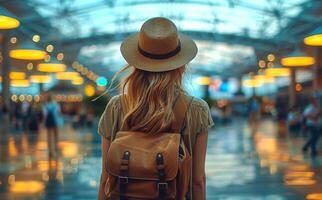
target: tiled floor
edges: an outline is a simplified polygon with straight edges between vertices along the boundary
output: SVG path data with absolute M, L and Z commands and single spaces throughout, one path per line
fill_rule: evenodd
M 210 131 L 207 158 L 207 199 L 222 200 L 322 200 L 322 156 L 312 159 L 308 156 L 301 153 L 300 148 L 304 141 L 303 137 L 286 135 L 283 129 L 278 129 L 275 123 L 269 120 L 263 121 L 251 129 L 244 120 L 238 120 L 226 126 L 218 126 Z M 59 146 L 60 154 L 58 159 L 48 160 L 46 135 L 43 131 L 38 135 L 14 134 L 0 134 L 0 200 L 36 200 L 40 199 L 65 200 L 83 200 L 96 199 L 99 176 L 101 168 L 100 153 L 100 139 L 94 130 L 77 131 L 68 126 L 60 131 L 60 139 Z

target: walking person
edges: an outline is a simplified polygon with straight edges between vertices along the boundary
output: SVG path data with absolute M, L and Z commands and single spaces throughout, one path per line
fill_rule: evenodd
M 204 200 L 206 193 L 205 160 L 208 134 L 208 128 L 213 124 L 208 105 L 205 101 L 187 95 L 182 87 L 182 79 L 188 63 L 197 55 L 197 48 L 193 40 L 178 33 L 175 24 L 167 18 L 153 18 L 146 21 L 142 26 L 140 32 L 127 38 L 121 45 L 121 52 L 128 64 L 115 75 L 126 70 L 131 70 L 130 74 L 122 81 L 122 90 L 121 94 L 112 98 L 107 105 L 100 119 L 98 132 L 102 137 L 102 170 L 99 193 L 99 199 L 187 199 Z
M 305 109 L 303 114 L 306 119 L 306 126 L 308 131 L 310 135 L 308 140 L 302 148 L 303 152 L 306 152 L 310 147 L 311 151 L 311 155 L 313 156 L 316 156 L 318 152 L 317 149 L 317 145 L 320 133 L 319 131 L 320 121 L 320 117 L 321 111 L 319 107 L 317 99 L 315 97 L 311 97 L 310 99 L 310 103 Z
M 47 132 L 47 138 L 49 154 L 49 157 L 52 157 L 57 156 L 58 150 L 58 126 L 60 114 L 60 107 L 58 103 L 54 101 L 51 95 L 49 95 L 46 103 L 43 108 L 44 112 L 45 120 L 45 125 Z

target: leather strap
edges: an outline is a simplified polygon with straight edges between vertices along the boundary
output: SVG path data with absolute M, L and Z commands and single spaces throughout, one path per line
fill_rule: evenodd
M 176 132 L 174 133 L 179 133 L 181 134 L 188 109 L 190 106 L 193 99 L 193 97 L 190 97 L 190 99 L 182 93 L 179 93 L 174 105 L 173 110 L 175 116 L 175 120 L 173 124 L 172 125 L 172 130 Z
M 159 193 L 159 199 L 161 200 L 165 200 L 167 199 L 167 195 L 168 183 L 166 181 L 165 169 L 163 155 L 160 153 L 158 153 L 156 157 L 156 163 L 157 163 L 159 179 L 157 187 L 158 187 Z
M 121 166 L 120 172 L 120 176 L 118 177 L 119 181 L 119 188 L 121 196 L 120 194 L 120 200 L 126 200 L 126 197 L 121 194 L 125 194 L 127 189 L 127 185 L 129 181 L 128 177 L 129 163 L 130 157 L 130 153 L 129 151 L 125 151 L 123 155 Z

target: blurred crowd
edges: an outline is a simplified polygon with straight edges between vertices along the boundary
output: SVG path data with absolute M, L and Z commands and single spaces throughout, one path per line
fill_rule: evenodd
M 297 104 L 290 107 L 288 99 L 284 96 L 278 96 L 277 98 L 261 97 L 253 97 L 248 100 L 235 98 L 232 100 L 219 100 L 211 103 L 211 114 L 213 119 L 217 125 L 219 124 L 225 125 L 229 124 L 232 120 L 239 117 L 248 118 L 249 124 L 252 126 L 256 126 L 261 119 L 268 118 L 275 120 L 279 126 L 279 130 L 283 130 L 281 134 L 288 134 L 292 136 L 306 137 L 306 142 L 302 148 L 302 152 L 310 152 L 311 156 L 316 156 L 318 153 L 318 142 L 319 138 L 322 134 L 322 95 L 314 94 L 302 99 L 298 99 Z
M 0 124 L 3 131 L 8 132 L 38 133 L 42 127 L 46 128 L 46 119 L 48 122 L 48 110 L 50 110 L 50 107 L 55 107 L 56 111 L 59 114 L 54 114 L 52 121 L 54 121 L 58 128 L 64 126 L 64 121 L 68 121 L 72 124 L 74 128 L 82 127 L 86 127 L 91 128 L 93 125 L 93 121 L 94 115 L 92 110 L 81 104 L 77 105 L 73 104 L 69 104 L 61 102 L 56 102 L 52 97 L 47 97 L 47 99 L 41 102 L 36 102 L 20 101 L 12 102 L 10 109 L 5 105 L 1 105 L 0 118 L 3 123 Z

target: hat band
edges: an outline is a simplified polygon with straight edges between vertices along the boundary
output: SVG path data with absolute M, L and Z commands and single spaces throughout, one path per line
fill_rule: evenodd
M 138 44 L 138 49 L 141 54 L 146 57 L 153 59 L 165 59 L 175 56 L 181 49 L 181 45 L 179 40 L 178 46 L 174 50 L 164 54 L 154 54 L 144 51 Z

